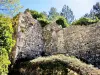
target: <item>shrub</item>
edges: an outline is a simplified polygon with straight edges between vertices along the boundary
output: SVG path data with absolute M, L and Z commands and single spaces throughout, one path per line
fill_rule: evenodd
M 36 20 L 38 20 L 42 27 L 44 27 L 51 22 L 49 22 L 49 21 L 43 18 L 39 18 Z
M 34 10 L 30 10 L 31 14 L 34 19 L 42 18 L 46 17 L 44 15 Z
M 8 65 L 10 64 L 9 57 L 9 53 L 11 52 L 12 46 L 13 46 L 15 41 L 12 39 L 13 30 L 12 26 L 12 22 L 10 18 L 7 18 L 3 16 L 0 16 L 0 75 L 6 75 L 8 72 Z
M 56 22 L 57 24 L 62 26 L 64 28 L 69 26 L 66 20 L 63 16 L 61 16 L 57 18 Z
M 80 17 L 80 19 L 73 22 L 72 24 L 75 25 L 87 25 L 91 24 L 96 23 L 99 21 L 97 17 L 95 20 L 93 20 L 89 18 L 82 17 L 81 19 Z

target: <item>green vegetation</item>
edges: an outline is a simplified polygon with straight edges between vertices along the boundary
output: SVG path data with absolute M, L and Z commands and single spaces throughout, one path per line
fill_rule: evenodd
M 22 62 L 19 66 L 19 67 L 13 69 L 16 74 L 16 70 L 18 74 L 16 75 L 20 74 L 25 75 L 29 74 L 40 75 L 98 75 L 100 74 L 100 70 L 97 70 L 99 69 L 93 67 L 92 65 L 88 65 L 84 63 L 77 59 L 78 58 L 63 55 L 59 54 L 60 55 L 54 55 L 46 57 L 40 57 L 36 59 L 26 62 Z M 68 68 L 69 69 L 73 71 L 73 74 L 67 74 L 71 71 L 68 72 Z M 17 71 L 18 70 L 20 71 Z
M 10 18 L 5 17 L 2 15 L 0 15 L 0 75 L 6 75 L 8 72 L 8 65 L 10 64 L 9 55 L 11 51 L 12 47 L 13 46 L 15 42 L 12 38 L 13 30 L 12 26 L 12 22 Z
M 93 67 L 92 65 L 88 65 L 82 62 L 76 58 L 72 56 L 73 57 L 63 55 L 61 54 L 57 55 L 53 55 L 48 57 L 40 57 L 29 62 L 33 65 L 30 66 L 35 65 L 37 65 L 37 62 L 39 66 L 40 64 L 40 68 L 48 67 L 47 68 L 49 67 L 51 71 L 52 70 L 57 67 L 54 67 L 57 66 L 58 65 L 60 65 L 61 68 L 60 69 L 61 70 L 65 71 L 63 69 L 67 70 L 65 68 L 65 67 L 70 69 L 76 72 L 80 75 L 93 75 L 91 74 L 99 75 L 100 74 L 100 70 L 98 70 L 98 69 Z M 51 67 L 52 63 L 54 63 L 54 64 L 56 66 L 54 66 L 53 67 L 52 69 L 52 66 Z M 61 73 L 66 73 L 67 72 L 63 72 Z M 58 67 L 58 72 L 59 70 L 59 69 Z M 49 70 L 48 72 L 50 72 Z M 64 74 L 60 74 L 62 75 Z
M 60 14 L 60 15 L 65 17 L 66 21 L 68 21 L 68 24 L 71 24 L 74 20 L 74 16 L 73 12 L 69 7 L 69 6 L 64 5 Z
M 52 7 L 49 13 L 49 17 L 47 19 L 47 15 L 46 12 L 39 13 L 39 12 L 32 10 L 27 9 L 27 11 L 31 12 L 33 18 L 38 20 L 42 27 L 44 27 L 52 22 L 56 20 L 56 22 L 57 24 L 62 26 L 64 28 L 69 26 L 67 20 L 66 22 L 66 18 L 62 16 L 59 16 L 59 13 L 56 12 L 56 8 L 54 8 Z
M 36 20 L 38 20 L 42 27 L 44 27 L 51 22 L 49 22 L 49 21 L 43 18 L 39 18 Z
M 28 9 L 26 10 L 30 11 L 34 19 L 43 18 L 44 20 L 44 18 L 51 22 L 54 22 L 55 21 L 57 17 L 62 16 L 67 20 L 65 21 L 69 21 L 66 23 L 71 24 L 72 23 L 74 19 L 74 15 L 73 12 L 68 6 L 64 5 L 62 9 L 61 13 L 56 11 L 58 10 L 54 7 L 51 7 L 48 13 L 50 14 L 48 14 L 44 11 L 40 13 L 34 10 L 30 10 Z
M 99 22 L 98 18 L 97 18 L 94 20 L 93 20 L 89 18 L 82 17 L 81 19 L 80 17 L 80 19 L 73 22 L 72 25 L 88 25 Z
M 46 17 L 42 14 L 34 10 L 28 10 L 30 11 L 33 18 L 36 19 L 40 18 L 44 18 Z
M 31 10 L 27 9 L 27 11 L 29 11 L 34 19 L 37 19 L 41 25 L 43 27 L 50 23 L 50 21 L 48 21 L 47 16 L 43 13 L 45 12 L 41 13 L 40 13 L 34 10 Z
M 66 20 L 67 22 L 68 20 L 68 24 L 71 24 L 72 23 L 74 19 L 74 15 L 73 12 L 69 7 L 69 6 L 64 5 L 61 12 L 57 12 L 57 9 L 55 7 L 51 7 L 51 8 L 48 15 L 48 20 L 51 21 L 57 20 L 55 19 L 59 16 L 63 16 Z
M 53 21 L 56 20 L 57 17 L 60 16 L 59 13 L 58 13 L 56 8 L 52 7 L 51 7 L 48 15 L 48 19 L 49 21 Z
M 61 16 L 57 18 L 56 22 L 57 24 L 62 26 L 64 28 L 69 26 L 66 20 L 63 16 Z
M 48 19 L 48 14 L 44 11 L 40 13 L 45 16 L 46 19 Z
M 100 19 L 100 2 L 97 2 L 94 6 L 93 4 L 93 9 L 94 15 Z
M 93 6 L 93 7 L 90 12 L 91 13 L 86 13 L 83 17 L 78 20 L 73 22 L 72 24 L 75 25 L 87 25 L 99 22 L 100 18 L 100 3 L 98 2 L 94 5 Z
M 90 11 L 90 13 L 86 13 L 84 16 L 84 17 L 89 18 L 94 20 L 95 18 L 96 20 L 96 16 L 99 20 L 100 18 L 100 2 L 98 2 L 94 5 L 93 6 L 93 7 Z

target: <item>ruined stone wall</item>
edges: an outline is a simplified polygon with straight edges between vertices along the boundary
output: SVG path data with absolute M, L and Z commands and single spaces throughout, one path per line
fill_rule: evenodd
M 53 23 L 49 25 L 44 28 L 45 35 L 44 39 L 46 40 L 45 42 L 46 52 L 50 54 L 62 54 L 74 56 L 78 58 L 87 63 L 95 65 L 95 66 L 100 68 L 100 23 L 92 24 L 94 25 L 85 26 L 81 26 L 77 25 L 79 26 L 75 25 L 77 26 L 74 25 L 67 28 L 59 28 L 59 26 L 55 23 Z M 47 38 L 48 35 L 48 40 Z M 54 29 L 55 28 L 57 29 Z M 48 33 L 50 34 L 47 34 Z
M 38 22 L 37 20 L 33 19 L 30 13 L 28 12 L 24 12 L 26 13 L 20 13 L 19 18 L 19 23 L 17 33 L 16 49 L 16 51 L 15 59 L 17 60 L 21 60 L 19 59 L 23 60 L 21 59 L 26 60 L 33 59 L 34 57 L 41 56 L 41 52 L 42 53 L 44 49 L 42 48 L 44 48 L 44 44 L 42 34 L 42 28 Z
M 95 66 L 100 68 L 100 23 L 92 24 L 94 25 L 84 26 L 75 26 L 75 25 L 67 27 L 68 28 L 63 28 L 55 23 L 55 22 L 48 25 L 43 28 L 41 26 L 37 20 L 33 19 L 30 13 L 26 12 L 25 13 L 21 13 L 19 17 L 19 22 L 17 35 L 16 50 L 15 60 L 21 59 L 21 61 L 24 60 L 30 60 L 37 57 L 41 56 L 57 54 L 62 54 L 74 56 L 78 58 L 87 63 L 95 65 Z
M 76 57 L 81 59 L 81 60 L 90 64 L 96 65 L 95 66 L 100 68 L 100 23 L 96 23 L 98 24 L 94 24 L 89 26 L 72 26 L 68 28 L 64 29 L 64 36 L 65 44 L 65 48 L 67 52 L 66 53 L 70 55 L 76 56 Z

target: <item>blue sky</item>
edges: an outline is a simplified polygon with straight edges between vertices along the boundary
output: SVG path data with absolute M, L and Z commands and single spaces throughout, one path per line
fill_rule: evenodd
M 44 11 L 48 12 L 49 11 L 51 7 L 53 7 L 57 8 L 58 12 L 60 12 L 64 4 L 65 5 L 66 4 L 67 5 L 71 8 L 74 14 L 76 19 L 80 18 L 82 16 L 86 13 L 87 13 L 91 10 L 93 6 L 96 2 L 100 2 L 100 0 L 21 0 L 21 4 L 23 5 L 23 10 L 25 10 L 27 8 L 39 11 L 40 12 Z

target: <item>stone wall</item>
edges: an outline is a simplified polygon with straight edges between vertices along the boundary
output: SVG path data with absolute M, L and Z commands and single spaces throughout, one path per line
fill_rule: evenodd
M 44 44 L 42 34 L 42 28 L 38 22 L 37 20 L 33 19 L 30 13 L 28 12 L 24 12 L 26 13 L 20 13 L 19 18 L 19 23 L 17 33 L 16 49 L 15 61 L 16 60 L 20 60 L 21 58 L 21 61 L 33 59 L 34 57 L 41 56 L 42 53 L 44 49 Z
M 37 20 L 33 19 L 30 13 L 28 12 L 24 12 L 26 13 L 21 13 L 19 17 L 19 22 L 17 35 L 16 50 L 15 56 L 15 60 L 22 60 L 20 61 L 30 60 L 40 56 L 45 56 L 57 54 L 62 54 L 74 56 L 78 58 L 87 63 L 95 65 L 95 66 L 100 68 L 100 23 L 92 24 L 94 25 L 84 26 L 78 26 L 76 25 L 70 26 L 67 28 L 63 28 L 55 23 L 55 22 L 48 25 L 43 28 L 41 26 Z
M 46 41 L 45 40 L 46 53 L 51 54 L 51 55 L 54 54 L 62 54 L 74 56 L 89 64 L 91 64 L 95 65 L 95 66 L 100 68 L 100 23 L 92 24 L 94 25 L 85 26 L 81 26 L 77 25 L 79 26 L 75 25 L 77 26 L 74 25 L 67 28 L 63 28 L 62 30 L 61 26 L 59 29 L 59 26 L 55 23 L 53 23 L 49 25 L 44 28 L 44 34 L 45 32 L 44 36 L 45 34 L 44 38 Z M 57 29 L 54 29 L 55 28 Z
M 83 61 L 88 63 L 88 64 L 92 63 L 91 64 L 95 65 L 95 66 L 100 68 L 100 23 L 96 23 L 98 24 L 94 24 L 89 26 L 72 26 L 68 28 L 64 29 L 64 33 L 65 47 L 66 51 L 67 49 L 67 54 L 75 56 L 78 58 L 79 58 Z

